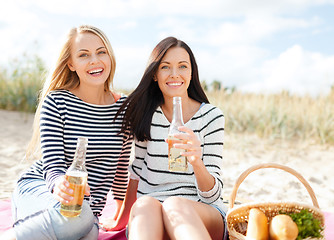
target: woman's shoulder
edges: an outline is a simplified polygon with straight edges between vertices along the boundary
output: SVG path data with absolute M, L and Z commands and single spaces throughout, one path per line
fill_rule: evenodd
M 66 102 L 75 102 L 75 103 L 80 105 L 81 103 L 80 99 L 75 96 L 74 94 L 67 90 L 52 90 L 46 95 L 44 99 L 44 103 L 51 103 L 56 105 L 63 104 Z
M 125 94 L 121 92 L 119 93 L 114 92 L 113 95 L 116 102 L 121 102 L 121 103 L 125 101 L 126 100 L 128 96 Z
M 200 116 L 206 116 L 213 117 L 220 116 L 224 116 L 222 110 L 215 106 L 209 103 L 203 103 L 200 108 L 199 110 Z
M 215 106 L 211 104 L 207 103 L 203 104 L 199 110 L 198 114 L 196 114 L 196 117 L 194 117 L 191 119 L 195 121 L 193 122 L 197 122 L 199 121 L 202 127 L 205 126 L 207 127 L 210 126 L 214 128 L 216 128 L 224 125 L 225 123 L 225 119 L 222 110 Z
M 71 97 L 72 98 L 77 97 L 74 94 L 67 90 L 54 90 L 50 91 L 47 95 L 47 97 L 55 98 L 59 98 L 63 97 L 63 98 L 67 97 Z

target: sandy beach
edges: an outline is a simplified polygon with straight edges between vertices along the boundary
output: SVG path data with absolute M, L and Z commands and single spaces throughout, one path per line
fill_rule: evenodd
M 230 134 L 226 128 L 225 133 L 224 160 L 223 163 L 224 196 L 228 198 L 239 175 L 248 168 L 259 163 L 272 162 L 282 164 L 292 168 L 301 174 L 311 186 L 323 211 L 327 211 L 334 212 L 334 146 L 323 145 L 315 144 L 311 142 L 285 141 L 262 139 L 256 136 L 251 136 Z M 26 146 L 32 134 L 32 130 L 33 114 L 24 113 L 0 110 L 0 199 L 10 198 L 14 185 L 19 174 L 31 164 L 26 162 L 22 161 Z M 312 205 L 312 201 L 306 189 L 293 175 L 278 169 L 261 169 L 250 174 L 240 186 L 237 197 L 243 199 L 247 199 L 251 201 L 288 201 L 299 202 Z

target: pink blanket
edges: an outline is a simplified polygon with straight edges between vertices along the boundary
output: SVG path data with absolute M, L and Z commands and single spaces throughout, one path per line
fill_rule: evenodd
M 12 223 L 11 212 L 11 204 L 10 200 L 3 200 L 1 201 L 0 202 L 0 233 L 3 232 L 11 227 Z M 334 213 L 326 212 L 324 213 L 325 219 L 325 239 L 330 240 L 330 239 L 334 239 Z M 125 233 L 125 229 L 124 229 L 120 231 L 110 232 L 106 232 L 102 230 L 100 230 L 99 236 L 98 240 L 126 240 Z M 107 217 L 112 216 L 113 212 L 114 212 L 115 206 L 114 202 L 109 197 L 107 203 L 107 204 L 102 213 L 102 216 Z
M 5 231 L 12 227 L 13 221 L 11 215 L 12 215 L 11 210 L 11 201 L 9 200 L 1 200 L 0 203 L 0 234 Z M 125 229 L 124 229 L 120 231 L 113 231 L 115 232 L 110 231 L 108 232 L 101 230 L 99 231 L 99 235 L 98 240 L 126 240 L 125 233 Z M 107 204 L 102 213 L 102 217 L 107 217 L 112 216 L 115 208 L 115 205 L 112 199 L 108 198 Z

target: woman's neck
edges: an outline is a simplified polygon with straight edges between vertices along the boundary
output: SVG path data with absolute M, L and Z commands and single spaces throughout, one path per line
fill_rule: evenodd
M 188 122 L 194 115 L 198 110 L 201 104 L 201 103 L 198 102 L 188 97 L 186 98 L 182 98 L 182 110 L 184 123 Z M 161 107 L 162 110 L 167 119 L 171 122 L 173 117 L 173 98 L 169 98 L 171 99 L 165 99 L 165 101 L 163 105 Z
M 111 92 L 109 91 L 105 91 L 104 88 L 98 87 L 91 87 L 87 88 L 80 85 L 76 88 L 71 90 L 70 91 L 83 101 L 91 104 L 102 105 L 109 105 L 115 102 L 115 101 Z

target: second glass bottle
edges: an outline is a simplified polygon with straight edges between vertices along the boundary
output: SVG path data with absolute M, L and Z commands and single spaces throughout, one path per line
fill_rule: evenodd
M 182 106 L 181 97 L 173 97 L 173 117 L 172 122 L 169 129 L 168 138 L 168 167 L 169 171 L 186 172 L 188 168 L 188 164 L 187 159 L 186 157 L 181 155 L 181 153 L 186 151 L 183 149 L 175 148 L 173 147 L 174 143 L 183 143 L 182 140 L 176 139 L 173 134 L 180 133 L 178 129 L 179 126 L 184 126 L 182 111 Z

